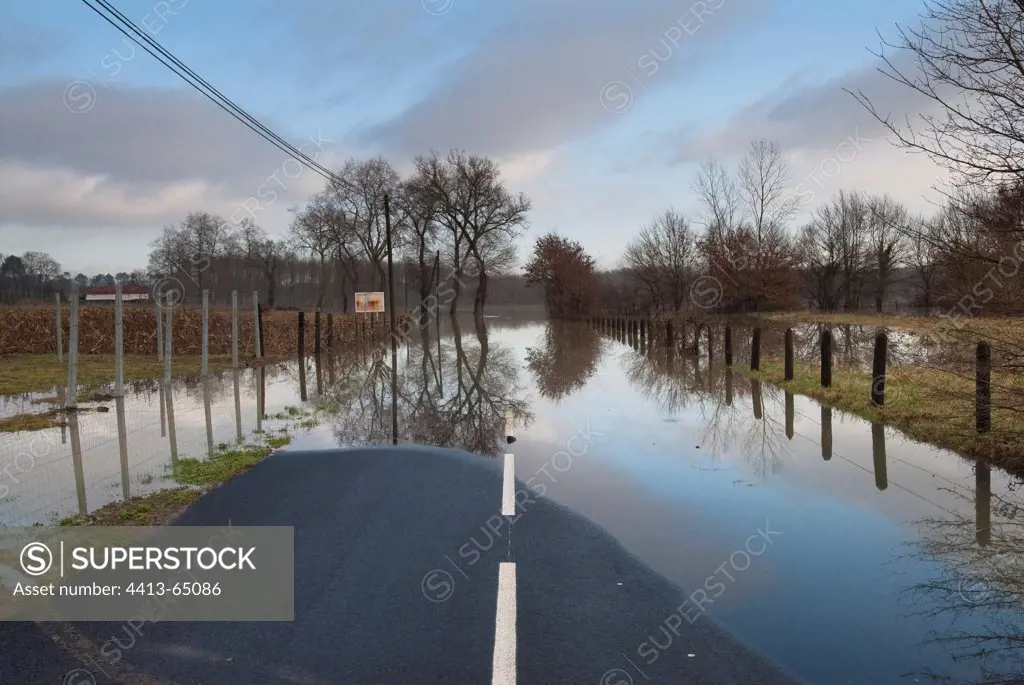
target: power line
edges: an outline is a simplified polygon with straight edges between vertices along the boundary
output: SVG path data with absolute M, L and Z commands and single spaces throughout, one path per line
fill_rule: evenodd
M 329 181 L 339 181 L 337 176 L 268 128 L 210 84 L 141 29 L 106 0 L 94 0 L 104 9 L 117 19 L 113 19 L 87 0 L 81 0 L 85 5 L 141 48 L 147 52 L 209 100 L 253 131 L 282 151 L 288 154 Z M 119 20 L 128 30 L 119 25 Z

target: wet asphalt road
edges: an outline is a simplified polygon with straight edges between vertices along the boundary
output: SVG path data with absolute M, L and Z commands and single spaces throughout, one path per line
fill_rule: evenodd
M 102 657 L 101 647 L 116 635 L 127 644 L 121 623 L 0 624 L 0 683 L 63 685 L 170 684 L 190 685 L 492 683 L 616 685 L 683 683 L 735 685 L 780 685 L 798 682 L 718 629 L 706 616 L 695 615 L 682 590 L 652 572 L 599 528 L 555 503 L 534 496 L 518 482 L 514 515 L 503 515 L 503 463 L 452 450 L 405 446 L 347 450 L 280 452 L 197 501 L 173 525 L 283 525 L 295 527 L 295 622 L 286 623 L 159 623 L 146 626 L 115 665 Z

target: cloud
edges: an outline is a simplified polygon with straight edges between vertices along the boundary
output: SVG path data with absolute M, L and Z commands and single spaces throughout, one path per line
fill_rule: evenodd
M 17 133 L 0 137 L 0 221 L 37 225 L 123 226 L 176 220 L 187 211 L 198 208 L 229 214 L 262 187 L 272 187 L 276 204 L 297 203 L 322 186 L 322 177 L 290 160 L 287 154 L 278 150 L 193 90 L 129 87 L 110 90 L 79 81 L 75 91 L 65 91 L 70 80 L 49 79 L 0 89 L 0 130 Z M 305 152 L 326 160 L 336 158 L 340 151 L 320 131 L 311 131 L 308 138 L 291 141 Z M 89 110 L 77 114 L 65 107 L 65 92 L 71 92 L 72 107 L 91 103 Z
M 672 84 L 671 75 L 683 73 L 712 58 L 712 45 L 737 26 L 751 19 L 761 0 L 711 0 L 681 4 L 673 0 L 648 0 L 642 3 L 623 3 L 600 0 L 583 5 L 573 0 L 529 0 L 516 4 L 505 21 L 485 35 L 472 50 L 440 76 L 442 80 L 427 96 L 392 119 L 363 129 L 361 141 L 380 147 L 387 156 L 408 157 L 433 149 L 462 148 L 494 156 L 512 156 L 552 148 L 618 121 L 601 103 L 602 89 L 612 81 L 645 78 L 640 61 L 653 50 L 665 61 L 655 62 L 657 74 L 647 83 L 633 86 L 636 91 Z
M 830 150 L 849 136 L 884 137 L 888 131 L 850 93 L 864 92 L 882 116 L 890 112 L 897 121 L 934 108 L 934 104 L 907 87 L 901 85 L 878 71 L 879 64 L 870 64 L 852 70 L 819 84 L 802 83 L 799 79 L 789 79 L 778 88 L 740 109 L 722 127 L 701 133 L 688 132 L 681 143 L 676 143 L 675 163 L 694 162 L 712 156 L 725 159 L 744 152 L 755 137 L 778 141 L 784 150 Z M 909 66 L 903 61 L 896 64 L 901 68 Z

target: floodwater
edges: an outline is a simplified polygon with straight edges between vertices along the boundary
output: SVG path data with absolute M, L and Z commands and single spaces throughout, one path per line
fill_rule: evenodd
M 719 352 L 712 358 L 626 342 L 584 324 L 490 318 L 444 321 L 398 348 L 395 413 L 392 408 L 390 350 L 385 347 L 304 362 L 224 374 L 174 383 L 168 404 L 156 382 L 134 386 L 125 401 L 127 458 L 121 458 L 115 402 L 107 413 L 85 412 L 77 416 L 80 450 L 72 450 L 71 428 L 0 436 L 0 469 L 20 454 L 32 453 L 0 475 L 0 522 L 23 525 L 96 509 L 109 501 L 170 485 L 172 455 L 202 457 L 212 445 L 281 425 L 269 417 L 294 404 L 320 410 L 320 426 L 300 433 L 288 449 L 352 446 L 400 440 L 456 447 L 494 458 L 513 450 L 518 479 L 602 526 L 647 564 L 678 584 L 704 615 L 805 681 L 827 685 L 944 682 L 1024 682 L 1024 619 L 1020 606 L 1024 508 L 1017 479 L 870 423 L 724 369 Z M 609 658 L 607 668 L 642 669 L 654 641 L 663 650 L 687 648 L 657 623 Z M 854 365 L 869 357 L 871 331 L 854 331 L 850 350 L 868 349 L 846 357 Z M 16 413 L 33 398 L 0 398 L 0 413 Z M 909 339 L 895 346 L 909 360 L 921 353 Z M 505 445 L 506 417 L 511 417 L 516 443 Z M 678 610 L 665 606 L 666 620 Z

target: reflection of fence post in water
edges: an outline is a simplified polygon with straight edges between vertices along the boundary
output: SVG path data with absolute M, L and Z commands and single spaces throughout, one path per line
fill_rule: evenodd
M 726 366 L 725 379 L 725 400 L 727 406 L 732 406 L 733 400 L 733 372 L 731 367 Z
M 885 438 L 885 428 L 883 424 L 879 423 L 872 423 L 871 427 L 872 435 L 872 451 L 874 466 L 875 481 L 877 489 L 881 491 L 887 489 L 887 472 Z
M 760 380 L 751 378 L 751 390 L 753 413 L 755 419 L 760 420 L 763 418 L 762 396 L 762 385 Z
M 235 413 L 236 435 L 236 440 L 240 443 L 243 439 L 240 397 L 240 382 L 238 370 L 232 370 L 233 382 L 233 393 Z
M 314 355 L 317 395 L 320 398 L 323 394 L 323 378 L 321 360 L 321 355 L 318 353 Z
M 980 433 L 989 432 L 991 423 L 991 386 L 990 382 L 991 362 L 991 348 L 987 342 L 979 342 L 976 349 L 976 430 Z
M 166 385 L 165 381 L 161 379 L 158 383 L 159 389 L 159 401 L 161 437 L 166 437 Z
M 178 458 L 175 421 L 174 417 L 173 402 L 173 390 L 171 382 L 167 381 L 166 386 L 166 409 L 168 432 L 167 430 L 169 440 L 171 459 L 172 464 L 176 463 Z
M 62 385 L 57 387 L 58 405 L 62 407 L 66 406 L 66 388 Z M 60 421 L 61 435 L 61 444 L 67 444 L 67 421 Z
M 822 332 L 820 346 L 821 344 L 820 359 L 821 363 L 820 376 L 820 382 L 822 387 L 827 388 L 831 387 L 832 381 L 832 338 L 831 331 L 827 329 Z
M 667 320 L 665 325 L 666 333 L 666 347 L 670 348 L 674 346 L 674 338 L 673 323 L 671 319 Z
M 713 338 L 713 329 L 710 324 L 706 326 L 707 336 L 707 354 L 709 365 L 713 362 L 714 343 Z
M 983 547 L 989 544 L 991 531 L 991 473 L 988 465 L 979 460 L 975 466 L 976 485 L 975 496 L 976 524 L 976 542 Z
M 213 435 L 213 430 L 209 381 L 209 376 L 207 375 L 202 377 L 202 381 L 205 425 L 206 432 L 208 455 L 212 456 L 214 450 Z M 232 371 L 237 373 L 237 369 Z
M 67 415 L 70 432 L 73 468 L 79 514 L 85 516 L 88 512 L 86 498 L 86 492 L 79 424 L 77 411 L 71 410 Z
M 880 332 L 876 335 L 874 347 L 872 381 L 870 392 L 870 400 L 874 405 L 881 406 L 885 404 L 886 365 L 887 359 L 887 338 L 884 332 Z
M 785 347 L 784 370 L 784 381 L 792 381 L 794 377 L 794 337 L 792 329 L 787 329 L 785 332 L 784 343 Z
M 265 393 L 266 371 L 265 365 L 261 365 L 258 371 L 257 394 L 257 406 L 256 431 L 262 431 L 262 420 L 265 413 Z
M 640 343 L 641 347 L 646 347 L 646 342 L 647 336 L 646 325 L 645 320 L 641 319 L 639 323 L 639 331 Z
M 725 364 L 730 367 L 733 363 L 733 350 L 732 331 L 731 326 L 727 325 L 724 332 L 724 348 Z
M 329 354 L 333 347 L 333 314 L 329 312 L 327 315 L 326 320 L 327 333 L 326 338 L 326 345 L 328 349 Z
M 390 204 L 389 194 L 384 194 L 384 207 L 388 264 L 388 306 L 390 326 L 389 331 L 391 338 L 391 355 L 392 377 L 391 381 L 392 427 L 393 444 L 398 444 L 398 416 L 397 393 L 397 353 L 396 320 L 397 305 L 394 288 Z
M 123 394 L 115 397 L 115 407 L 118 433 L 122 494 L 123 500 L 126 501 L 130 499 L 129 466 L 128 455 L 126 422 L 124 400 Z
M 791 392 L 785 391 L 785 427 L 786 435 L 789 440 L 792 440 L 794 433 L 794 415 L 795 411 L 794 402 L 794 396 Z
M 79 310 L 78 290 L 77 285 L 73 287 L 69 313 L 69 336 L 67 382 L 67 392 L 65 407 L 73 411 L 77 408 L 77 364 L 78 358 Z
M 61 296 L 59 292 L 55 294 L 56 308 L 56 346 L 57 358 L 59 362 L 63 362 L 63 333 L 62 326 L 61 303 Z
M 823 404 L 821 407 L 821 443 L 823 460 L 827 461 L 832 458 L 832 408 Z

